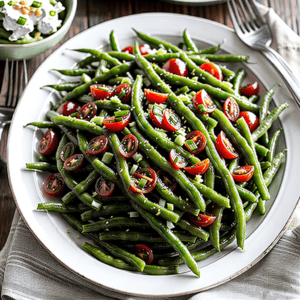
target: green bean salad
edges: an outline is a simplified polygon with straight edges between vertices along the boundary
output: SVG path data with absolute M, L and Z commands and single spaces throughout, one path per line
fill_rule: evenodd
M 55 70 L 71 80 L 42 87 L 55 91 L 61 96 L 57 103 L 52 103 L 44 121 L 26 124 L 42 130 L 44 135 L 38 147 L 40 157 L 38 162 L 32 162 L 25 165 L 28 170 L 40 170 L 51 173 L 44 183 L 43 190 L 50 202 L 38 203 L 38 210 L 58 212 L 73 227 L 91 240 L 84 243 L 82 248 L 100 261 L 117 268 L 157 275 L 174 274 L 179 273 L 179 265 L 183 263 L 197 276 L 201 276 L 197 262 L 213 255 L 235 241 L 240 249 L 244 249 L 246 224 L 255 211 L 265 215 L 267 202 L 271 198 L 268 187 L 285 158 L 285 151 L 278 151 L 277 145 L 283 129 L 270 130 L 274 122 L 289 105 L 285 103 L 270 111 L 270 102 L 279 84 L 274 84 L 265 94 L 259 106 L 259 82 L 244 85 L 243 81 L 247 74 L 246 68 L 241 68 L 235 72 L 230 69 L 230 63 L 242 62 L 247 63 L 248 57 L 244 55 L 218 54 L 220 45 L 199 49 L 190 36 L 188 30 L 184 30 L 181 44 L 177 45 L 153 36 L 135 31 L 142 44 L 137 43 L 121 48 L 113 30 L 109 36 L 110 48 L 107 52 L 91 49 L 72 49 L 86 55 L 74 69 Z

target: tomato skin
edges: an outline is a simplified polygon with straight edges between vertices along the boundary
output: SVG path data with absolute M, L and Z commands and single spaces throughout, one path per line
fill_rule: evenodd
M 78 112 L 77 118 L 80 119 L 89 121 L 90 120 L 97 114 L 97 107 L 95 103 L 93 102 L 89 102 L 82 106 Z
M 217 216 L 214 215 L 210 213 L 205 213 L 207 214 L 200 214 L 197 216 L 196 216 L 189 214 L 190 220 L 193 225 L 197 227 L 206 227 L 210 225 L 216 220 Z
M 180 119 L 177 114 L 173 112 L 173 111 L 169 109 L 165 109 L 163 112 L 163 116 L 162 125 L 165 130 L 171 131 L 175 131 L 179 130 L 181 126 L 181 122 Z M 170 121 L 170 117 L 173 116 L 176 120 L 176 124 L 172 123 L 172 121 Z
M 178 153 L 177 153 L 175 149 L 171 149 L 170 153 L 169 154 L 170 159 L 171 163 L 171 166 L 176 170 L 180 170 L 178 169 L 185 168 L 187 166 L 188 162 Z
M 252 165 L 246 165 L 241 167 L 240 167 L 234 170 L 232 174 L 232 177 L 236 180 L 234 181 L 241 182 L 245 182 L 251 179 L 254 173 L 254 166 Z
M 161 170 L 160 169 L 157 173 L 157 175 L 161 180 L 164 185 L 172 191 L 176 188 L 177 184 L 177 181 L 172 177 L 168 175 L 170 174 L 165 174 L 165 172 Z
M 103 125 L 108 129 L 112 131 L 120 131 L 124 129 L 129 123 L 131 118 L 131 114 L 129 111 L 129 114 L 124 116 L 122 116 L 123 121 L 113 122 L 115 121 L 115 117 L 110 117 L 103 120 Z
M 249 111 L 241 111 L 239 117 L 243 117 L 248 125 L 250 130 L 250 132 L 252 132 L 258 127 L 260 122 L 259 123 L 259 118 L 253 113 Z
M 51 175 L 45 180 L 43 188 L 45 193 L 50 196 L 53 197 L 61 196 L 63 194 L 65 187 L 65 182 L 61 174 L 59 173 L 55 173 Z
M 141 55 L 145 55 L 150 54 L 151 50 L 151 47 L 147 44 L 142 44 L 144 45 L 140 45 L 139 48 Z M 133 46 L 129 46 L 127 47 L 123 49 L 122 48 L 122 52 L 126 52 L 130 54 L 133 54 L 134 47 Z
M 87 153 L 93 155 L 104 153 L 108 148 L 108 139 L 103 135 L 99 136 L 97 136 L 92 139 L 88 144 L 86 150 Z
M 64 166 L 64 169 L 68 171 L 73 171 L 77 170 L 83 165 L 84 161 L 84 155 L 82 154 L 74 154 L 66 159 L 63 166 Z
M 192 151 L 189 147 L 187 143 L 185 143 L 186 147 L 187 147 L 189 152 L 193 154 L 197 154 L 204 150 L 206 146 L 207 141 L 205 135 L 200 131 L 196 131 L 198 130 L 194 131 L 193 131 L 186 135 L 186 140 L 193 140 L 195 144 L 196 144 L 198 148 L 197 149 Z
M 189 74 L 187 65 L 181 59 L 177 58 L 172 58 L 163 64 L 162 69 L 166 70 L 166 71 L 171 73 L 177 75 L 185 77 Z
M 184 170 L 190 174 L 193 175 L 201 175 L 205 173 L 208 170 L 210 163 L 209 159 L 204 159 L 204 160 L 197 163 L 189 167 L 186 167 Z
M 47 131 L 43 137 L 38 148 L 38 152 L 42 155 L 47 155 L 51 154 L 55 152 L 58 146 L 59 141 L 58 134 L 52 129 L 51 129 Z
M 212 113 L 216 108 L 216 106 L 212 100 L 209 94 L 203 89 L 199 91 L 198 91 L 194 97 L 193 98 L 193 103 L 198 112 L 202 114 Z M 199 108 L 199 105 L 202 105 L 202 109 Z
M 131 99 L 131 95 L 132 87 L 127 83 L 123 83 L 114 88 L 113 95 L 121 96 L 120 95 L 122 92 L 123 94 L 123 95 L 120 99 L 122 103 L 126 103 Z
M 97 179 L 95 186 L 95 190 L 98 195 L 103 197 L 107 197 L 111 195 L 113 192 L 115 188 L 115 183 L 106 180 L 102 177 L 101 177 Z
M 239 89 L 240 93 L 245 96 L 250 97 L 254 95 L 257 95 L 259 91 L 259 87 L 258 82 L 253 82 L 255 83 L 252 83 L 246 86 Z
M 211 62 L 206 62 L 200 66 L 200 70 L 201 69 L 209 73 L 216 78 L 221 81 L 223 80 L 223 75 L 221 70 L 220 67 Z
M 58 107 L 57 112 L 58 113 L 65 116 L 68 116 L 76 112 L 80 106 L 80 105 L 72 101 L 67 101 L 63 103 Z
M 155 91 L 148 89 L 144 89 L 144 92 L 147 100 L 152 104 L 159 104 L 163 103 L 167 100 L 168 96 L 168 94 L 163 93 L 159 93 Z
M 221 131 L 216 140 L 215 146 L 221 157 L 225 158 L 226 159 L 232 159 L 238 157 L 238 153 L 235 150 L 230 142 L 226 137 L 224 132 L 222 131 Z
M 108 85 L 102 84 L 94 84 L 90 86 L 90 91 L 92 95 L 92 97 L 96 100 L 103 100 L 108 98 L 112 96 L 113 92 L 113 87 L 112 87 Z M 107 89 L 105 90 L 99 89 L 101 88 Z
M 153 262 L 154 258 L 152 250 L 150 248 L 143 244 L 138 244 L 133 247 L 133 252 L 139 257 L 144 260 L 147 265 L 151 264 Z
M 120 154 L 124 157 L 126 158 L 130 158 L 131 157 L 137 152 L 138 148 L 138 142 L 137 138 L 133 135 L 132 134 L 128 134 L 123 138 L 121 143 L 118 149 Z M 124 144 L 124 143 L 128 143 L 125 145 Z M 125 149 L 123 148 L 126 147 L 127 149 Z M 129 149 L 128 151 L 128 147 Z
M 226 116 L 230 121 L 235 122 L 238 120 L 240 113 L 240 109 L 238 104 L 232 97 L 228 97 L 224 103 L 223 107 L 223 111 Z
M 141 193 L 150 193 L 155 188 L 157 181 L 157 175 L 155 171 L 151 168 L 147 167 L 140 169 L 133 174 L 133 178 L 138 179 L 146 178 L 146 177 L 151 179 L 151 182 L 149 179 L 145 187 L 141 188 L 139 187 L 138 186 L 134 180 L 131 180 L 130 183 L 130 190 L 134 192 Z

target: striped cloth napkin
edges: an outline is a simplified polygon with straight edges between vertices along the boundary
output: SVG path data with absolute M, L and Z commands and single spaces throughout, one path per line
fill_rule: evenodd
M 66 300 L 82 299 L 86 300 L 103 299 L 149 299 L 147 298 L 137 298 L 107 290 L 88 281 L 84 280 L 64 267 L 43 248 L 28 229 L 17 211 L 16 213 L 7 242 L 0 254 L 0 275 L 1 299 L 9 300 L 14 299 L 21 300 L 30 299 L 57 300 L 61 299 Z M 195 300 L 216 300 L 271 299 L 300 299 L 300 211 L 298 207 L 289 229 L 266 257 L 248 271 L 233 280 L 213 289 L 201 293 L 172 298 L 178 300 L 190 299 Z M 300 54 L 300 38 L 270 9 L 259 6 L 272 28 L 274 36 L 274 47 L 284 56 L 300 78 L 300 68 L 299 64 Z

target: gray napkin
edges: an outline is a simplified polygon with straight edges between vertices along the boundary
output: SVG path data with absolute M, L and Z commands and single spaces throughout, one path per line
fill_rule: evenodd
M 96 299 L 147 299 L 132 297 L 108 290 L 84 280 L 64 267 L 41 246 L 26 226 L 20 215 L 16 212 L 7 243 L 0 253 L 0 275 L 1 299 L 23 299 L 41 299 L 45 300 L 56 299 L 72 300 L 77 299 L 91 300 Z M 248 271 L 233 280 L 213 289 L 201 293 L 173 298 L 178 300 L 193 299 L 209 300 L 236 299 L 299 299 L 300 295 L 300 221 L 300 209 L 298 208 L 292 223 L 295 228 L 287 231 L 274 248 L 266 257 Z M 300 43 L 300 38 L 270 9 L 261 6 L 259 7 L 274 30 L 274 46 L 288 61 L 300 77 L 300 70 L 298 66 Z

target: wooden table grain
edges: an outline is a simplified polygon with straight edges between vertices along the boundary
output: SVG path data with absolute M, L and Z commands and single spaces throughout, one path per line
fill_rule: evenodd
M 134 14 L 152 12 L 166 12 L 184 14 L 209 19 L 226 25 L 232 27 L 226 4 L 217 4 L 206 6 L 191 6 L 179 4 L 173 4 L 169 1 L 148 0 L 144 1 L 133 0 L 129 1 L 119 0 L 85 0 L 87 1 L 78 0 L 78 7 L 76 16 L 68 33 L 62 42 L 54 48 L 35 58 L 27 61 L 28 73 L 29 79 L 41 63 L 57 48 L 70 38 L 84 30 L 97 24 L 120 17 Z M 0 249 L 2 249 L 7 238 L 12 220 L 16 207 L 14 203 L 8 180 L 6 165 L 0 164 Z M 258 2 L 274 9 L 277 13 L 295 32 L 300 33 L 299 10 L 300 0 L 258 0 Z M 0 153 L 6 157 L 6 148 L 8 132 L 8 127 L 4 131 L 0 146 Z M 4 65 L 4 62 L 0 62 L 0 82 L 2 82 Z

